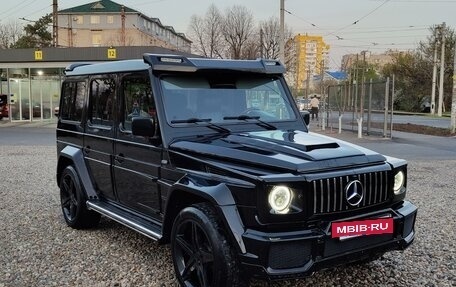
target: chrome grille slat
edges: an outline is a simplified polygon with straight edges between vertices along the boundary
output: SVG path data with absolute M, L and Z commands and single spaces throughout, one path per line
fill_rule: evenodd
M 388 198 L 388 190 L 389 186 L 388 181 L 388 171 L 378 171 L 359 174 L 357 179 L 363 184 L 364 190 L 364 198 L 358 206 L 354 207 L 350 206 L 346 201 L 345 186 L 354 179 L 349 176 L 332 177 L 313 180 L 310 185 L 313 190 L 313 214 L 324 214 L 333 212 L 337 212 L 374 205 L 385 202 Z
M 344 196 L 344 190 L 343 179 L 344 178 L 340 177 L 340 184 L 339 188 L 340 190 L 339 195 L 340 193 L 340 198 L 339 203 L 340 201 L 340 206 L 339 210 L 342 210 L 343 198 L 344 198 L 343 194 Z
M 386 201 L 387 200 L 387 196 L 389 191 L 388 178 L 387 173 L 385 177 L 386 179 L 386 187 L 384 196 L 383 201 Z
M 326 180 L 327 188 L 327 192 L 326 190 L 327 196 L 327 212 L 330 212 L 331 195 L 330 190 L 330 180 L 328 179 Z
M 316 181 L 313 181 L 314 198 L 314 214 L 318 213 L 317 212 L 316 207 L 317 209 L 317 203 L 316 205 L 317 199 L 317 194 Z
M 324 202 L 323 196 L 324 192 L 323 185 L 323 180 L 318 181 L 320 182 L 320 190 L 321 204 L 320 202 L 321 206 L 320 211 L 323 212 L 323 200 Z

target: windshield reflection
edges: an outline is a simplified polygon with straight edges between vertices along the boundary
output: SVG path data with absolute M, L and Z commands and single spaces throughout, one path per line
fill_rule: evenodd
M 232 76 L 228 79 L 215 79 L 210 76 L 176 76 L 165 76 L 161 78 L 166 118 L 169 124 L 183 123 L 189 119 L 206 119 L 210 122 L 220 123 L 245 121 L 246 118 L 255 119 L 267 122 L 283 121 L 297 119 L 293 111 L 279 79 L 265 75 L 236 78 Z

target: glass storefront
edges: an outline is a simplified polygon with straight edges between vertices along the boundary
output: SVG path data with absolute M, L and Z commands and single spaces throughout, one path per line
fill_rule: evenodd
M 4 94 L 8 95 L 8 103 L 10 104 L 9 113 L 9 118 L 13 121 L 36 121 L 49 120 L 55 118 L 54 111 L 59 105 L 61 80 L 62 80 L 63 68 L 8 68 L 6 69 L 0 69 L 1 81 L 0 90 L 0 94 Z

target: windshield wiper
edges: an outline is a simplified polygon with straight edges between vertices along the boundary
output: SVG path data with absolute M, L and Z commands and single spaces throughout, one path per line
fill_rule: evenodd
M 269 130 L 277 130 L 277 128 L 273 125 L 264 121 L 260 120 L 260 116 L 252 116 L 244 115 L 240 115 L 238 116 L 229 116 L 222 118 L 225 120 L 243 120 L 248 122 L 248 120 L 256 120 L 255 124 L 256 124 L 259 126 L 261 126 Z
M 171 122 L 172 124 L 185 123 L 194 123 L 196 124 L 201 123 L 205 123 L 208 125 L 204 125 L 207 127 L 219 132 L 226 133 L 231 133 L 231 130 L 228 129 L 222 126 L 211 123 L 211 120 L 213 119 L 207 118 L 187 118 L 189 119 L 176 120 L 172 120 Z

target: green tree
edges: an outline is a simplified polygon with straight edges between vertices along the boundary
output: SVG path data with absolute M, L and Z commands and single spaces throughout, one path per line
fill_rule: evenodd
M 383 69 L 383 73 L 385 77 L 395 75 L 395 88 L 396 92 L 395 97 L 395 108 L 400 110 L 409 111 L 421 111 L 421 104 L 427 99 L 431 92 L 432 70 L 432 61 L 423 57 L 421 53 L 417 51 L 404 53 L 397 54 L 394 58 L 394 62 L 385 66 Z
M 438 55 L 440 55 L 441 45 L 440 41 L 442 32 L 445 38 L 445 43 L 444 92 L 444 105 L 447 111 L 450 105 L 452 89 L 453 61 L 454 57 L 455 34 L 453 30 L 447 27 L 443 30 L 438 26 L 433 26 L 429 28 L 431 34 L 426 40 L 419 43 L 417 49 L 413 51 L 395 54 L 393 63 L 385 65 L 381 72 L 384 77 L 391 77 L 394 73 L 396 81 L 395 80 L 396 95 L 395 104 L 397 109 L 408 111 L 421 111 L 422 102 L 429 101 L 431 96 L 434 49 L 437 42 Z M 438 82 L 438 74 L 437 76 L 437 84 Z M 439 91 L 436 91 L 437 96 Z
M 33 48 L 52 47 L 52 35 L 49 28 L 52 21 L 51 13 L 42 17 L 38 20 L 33 23 L 34 24 L 29 24 L 24 27 L 25 35 L 19 38 L 12 48 Z

